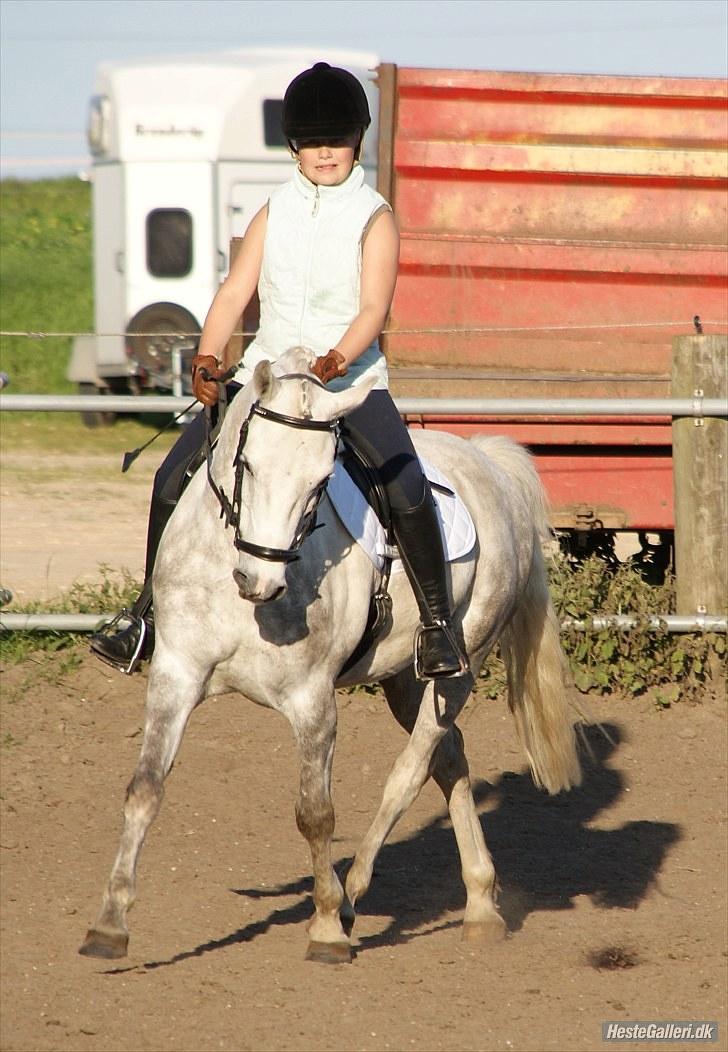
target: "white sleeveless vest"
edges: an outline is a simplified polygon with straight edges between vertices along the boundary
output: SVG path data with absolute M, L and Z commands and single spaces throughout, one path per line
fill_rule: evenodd
M 335 346 L 359 312 L 363 233 L 372 214 L 387 203 L 383 197 L 365 183 L 363 169 L 356 165 L 345 182 L 336 186 L 315 186 L 298 169 L 291 180 L 273 191 L 269 203 L 261 273 L 258 288 L 260 304 L 260 328 L 254 340 L 247 349 L 235 379 L 243 385 L 248 382 L 257 363 L 264 359 L 274 361 L 291 347 L 303 346 L 322 356 Z M 377 377 L 376 389 L 388 388 L 387 364 L 375 340 L 349 368 L 347 375 L 329 383 L 330 390 L 346 389 L 373 375 Z

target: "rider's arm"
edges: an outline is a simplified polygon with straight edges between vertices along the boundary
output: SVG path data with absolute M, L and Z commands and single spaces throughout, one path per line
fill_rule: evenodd
M 348 365 L 357 359 L 378 336 L 382 330 L 393 298 L 396 283 L 399 253 L 399 234 L 391 211 L 387 209 L 377 216 L 364 238 L 360 292 L 360 310 L 349 327 L 333 349 L 342 354 Z
M 267 204 L 254 217 L 248 226 L 235 261 L 228 275 L 216 294 L 206 317 L 199 344 L 198 356 L 211 355 L 221 361 L 224 350 L 240 318 L 257 288 L 262 263 L 264 242 L 267 220 Z

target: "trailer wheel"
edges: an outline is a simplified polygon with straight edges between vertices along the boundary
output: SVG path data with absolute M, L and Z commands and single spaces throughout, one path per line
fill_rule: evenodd
M 91 429 L 112 426 L 116 420 L 117 414 L 112 411 L 88 410 L 90 411 L 81 411 L 81 418 L 84 425 Z M 85 396 L 90 395 L 100 395 L 108 393 L 108 388 L 99 388 L 95 384 L 88 382 L 82 382 L 78 384 L 78 393 Z
M 586 530 L 580 529 L 557 530 L 559 546 L 562 552 L 572 566 L 577 567 L 594 555 L 613 572 L 619 567 L 620 563 L 615 550 L 615 530 L 599 528 Z
M 572 529 L 556 530 L 558 546 L 570 565 L 575 568 L 592 556 L 596 556 L 613 573 L 628 559 L 634 570 L 639 573 L 646 583 L 658 586 L 664 584 L 666 577 L 674 568 L 674 531 L 619 531 L 602 529 L 589 531 Z M 636 550 L 627 551 L 624 542 L 628 538 L 632 540 L 636 537 L 640 547 Z M 623 538 L 622 551 L 619 542 L 619 537 Z
M 633 558 L 633 564 L 647 583 L 655 585 L 663 585 L 668 574 L 674 569 L 674 530 L 652 532 L 640 531 L 638 537 L 641 547 L 639 551 Z
M 174 385 L 172 348 L 179 347 L 182 352 L 183 393 L 191 393 L 190 362 L 195 353 L 199 340 L 200 326 L 192 314 L 180 305 L 168 302 L 157 302 L 144 307 L 132 318 L 127 327 L 127 351 L 142 380 L 143 385 L 157 390 L 173 390 Z

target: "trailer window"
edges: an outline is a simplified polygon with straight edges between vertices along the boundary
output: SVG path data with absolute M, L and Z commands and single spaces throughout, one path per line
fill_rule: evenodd
M 192 217 L 188 211 L 181 209 L 155 209 L 147 215 L 146 228 L 147 269 L 154 277 L 183 277 L 192 270 Z
M 283 102 L 279 99 L 264 99 L 263 105 L 264 141 L 266 146 L 273 147 L 287 147 L 287 142 L 285 138 L 281 127 Z

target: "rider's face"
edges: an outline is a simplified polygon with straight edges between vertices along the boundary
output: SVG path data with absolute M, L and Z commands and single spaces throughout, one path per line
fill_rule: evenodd
M 297 155 L 302 173 L 314 184 L 328 186 L 338 185 L 347 179 L 353 168 L 355 152 L 359 142 L 359 132 L 349 136 L 333 139 L 300 139 L 296 141 Z

